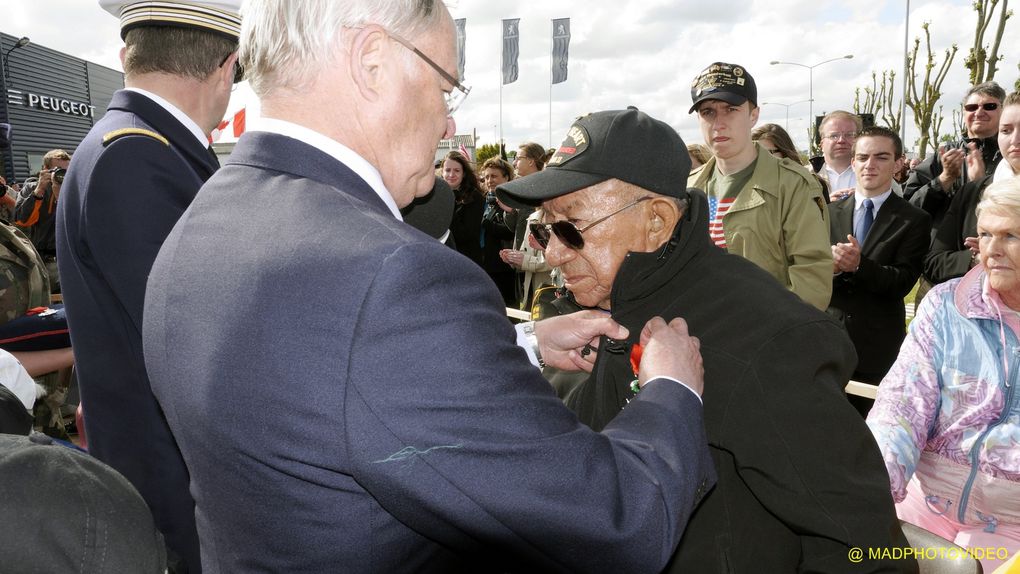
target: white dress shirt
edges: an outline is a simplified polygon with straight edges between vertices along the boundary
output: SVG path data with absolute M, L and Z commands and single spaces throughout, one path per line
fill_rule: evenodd
M 823 167 L 823 172 L 829 184 L 829 189 L 830 193 L 838 190 L 856 187 L 856 176 L 851 164 L 842 172 L 837 172 L 825 164 Z

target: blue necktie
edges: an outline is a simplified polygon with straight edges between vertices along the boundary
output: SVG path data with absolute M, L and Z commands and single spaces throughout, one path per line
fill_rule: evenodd
M 858 224 L 858 228 L 855 234 L 856 238 L 861 245 L 863 245 L 873 223 L 874 219 L 873 209 L 874 205 L 871 199 L 864 199 L 863 204 L 865 211 Z

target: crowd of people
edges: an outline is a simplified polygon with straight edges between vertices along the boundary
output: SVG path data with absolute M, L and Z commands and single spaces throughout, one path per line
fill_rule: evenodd
M 5 472 L 36 473 L 40 491 L 79 477 L 72 522 L 103 512 L 102 543 L 123 568 L 156 573 L 337 571 L 917 572 L 904 522 L 927 529 L 949 546 L 1000 551 L 975 555 L 989 572 L 1020 550 L 1020 258 L 1020 97 L 989 81 L 970 88 L 960 104 L 966 137 L 911 167 L 898 133 L 838 109 L 819 122 L 820 158 L 807 162 L 780 125 L 758 125 L 759 97 L 752 71 L 733 63 L 711 63 L 691 81 L 690 108 L 704 142 L 686 144 L 671 126 L 634 107 L 581 114 L 554 150 L 529 142 L 478 163 L 456 150 L 434 162 L 436 143 L 455 134 L 455 112 L 469 92 L 456 78 L 455 25 L 443 2 L 366 2 L 369 9 L 321 0 L 249 0 L 242 19 L 238 0 L 168 2 L 164 13 L 132 0 L 99 0 L 120 21 L 126 86 L 76 150 L 47 152 L 37 176 L 4 190 L 0 239 L 0 433 L 0 455 Z M 0 523 L 17 525 L 0 557 L 22 571 L 95 561 L 93 545 L 48 543 L 71 535 L 59 528 L 26 542 L 23 505 L 4 504 Z M 222 167 L 206 145 L 242 76 L 249 82 L 263 109 Z M 71 362 L 80 392 L 87 455 L 33 433 L 35 428 L 60 438 Z M 844 391 L 850 380 L 878 387 L 875 402 Z M 916 316 L 908 325 L 904 299 L 920 281 Z M 531 311 L 535 321 L 508 322 L 507 308 Z M 9 483 L 26 502 L 32 483 Z

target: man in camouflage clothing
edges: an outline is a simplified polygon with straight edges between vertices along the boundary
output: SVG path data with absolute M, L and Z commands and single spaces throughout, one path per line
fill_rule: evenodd
M 50 302 L 50 282 L 44 263 L 30 240 L 22 231 L 4 222 L 0 222 L 0 325 L 24 316 L 28 310 L 37 307 L 48 307 Z M 69 381 L 61 378 L 57 371 L 37 378 L 37 382 L 47 391 L 44 399 L 36 403 L 35 412 L 36 424 L 42 426 L 45 432 L 59 438 L 68 438 L 59 411 L 65 399 Z

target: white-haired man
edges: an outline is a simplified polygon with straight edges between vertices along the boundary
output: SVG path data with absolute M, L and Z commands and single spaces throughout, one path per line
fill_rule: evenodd
M 224 168 L 208 182 L 167 239 L 153 268 L 146 298 L 145 363 L 192 475 L 204 564 L 209 571 L 368 572 L 483 570 L 659 571 L 670 557 L 690 513 L 713 479 L 701 417 L 701 360 L 683 322 L 650 321 L 643 332 L 642 394 L 603 434 L 593 432 L 568 412 L 526 357 L 537 348 L 547 363 L 591 369 L 592 355 L 580 351 L 597 336 L 624 337 L 627 331 L 597 311 L 523 326 L 524 349 L 506 319 L 498 291 L 479 266 L 400 221 L 399 208 L 433 188 L 433 153 L 440 138 L 455 131 L 451 115 L 466 90 L 457 80 L 454 23 L 441 1 L 251 0 L 245 9 L 241 51 L 248 79 L 262 102 L 264 121 L 242 137 Z

